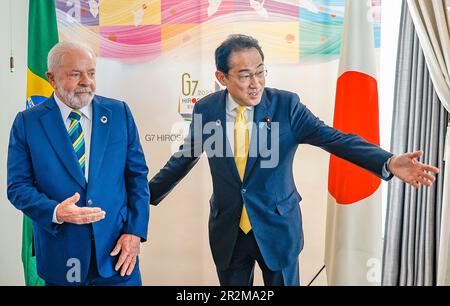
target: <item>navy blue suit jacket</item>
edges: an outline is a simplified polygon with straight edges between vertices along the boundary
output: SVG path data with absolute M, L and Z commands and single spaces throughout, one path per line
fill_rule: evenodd
M 109 256 L 121 234 L 127 233 L 135 235 L 146 241 L 149 216 L 148 170 L 140 143 L 137 129 L 129 108 L 124 102 L 97 96 L 92 101 L 93 113 L 89 168 L 89 184 L 85 179 L 77 160 L 59 109 L 53 97 L 31 109 L 19 113 L 14 121 L 10 136 L 8 155 L 8 197 L 12 204 L 32 220 L 34 231 L 34 241 L 38 273 L 45 281 L 56 284 L 78 285 L 67 281 L 66 273 L 73 267 L 74 259 L 80 261 L 81 283 L 86 279 L 90 262 L 92 238 L 95 242 L 95 253 L 100 276 L 107 277 L 115 275 L 114 266 L 118 258 Z M 77 191 L 81 197 L 78 206 L 101 207 L 106 213 L 105 219 L 88 225 L 78 225 L 67 223 L 59 225 L 52 222 L 53 213 L 57 204 L 72 196 Z M 107 117 L 107 122 L 102 124 L 101 117 Z
M 302 199 L 295 186 L 292 167 L 295 153 L 299 144 L 310 144 L 322 148 L 365 169 L 382 178 L 382 167 L 391 154 L 355 135 L 345 134 L 326 125 L 310 112 L 295 93 L 274 89 L 266 88 L 261 101 L 255 108 L 250 152 L 255 145 L 260 148 L 269 148 L 273 145 L 271 133 L 275 131 L 275 122 L 279 124 L 279 158 L 276 167 L 263 166 L 272 158 L 260 149 L 257 154 L 248 158 L 243 182 L 241 182 L 232 154 L 222 157 L 217 155 L 218 148 L 210 145 L 209 137 L 211 122 L 221 126 L 225 132 L 227 91 L 217 92 L 202 99 L 195 106 L 189 134 L 179 152 L 175 154 L 149 183 L 151 192 L 151 203 L 157 205 L 198 161 L 199 153 L 205 150 L 208 157 L 213 183 L 213 192 L 210 202 L 209 235 L 210 245 L 215 263 L 219 270 L 224 270 L 229 266 L 239 228 L 239 222 L 243 203 L 245 203 L 255 237 L 266 264 L 272 270 L 277 271 L 295 262 L 303 246 L 302 218 L 299 203 Z M 221 137 L 223 151 L 230 153 L 230 146 L 225 136 Z M 199 115 L 202 115 L 202 123 L 198 124 Z M 267 125 L 267 118 L 273 123 Z M 203 137 L 198 137 L 199 130 Z M 209 128 L 203 129 L 209 123 Z M 259 136 L 264 130 L 266 133 Z

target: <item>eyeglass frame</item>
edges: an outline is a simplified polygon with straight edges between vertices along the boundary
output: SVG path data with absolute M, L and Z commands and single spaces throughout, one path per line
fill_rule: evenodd
M 228 73 L 224 73 L 225 75 L 230 76 L 235 78 L 241 83 L 245 84 L 249 83 L 252 79 L 260 80 L 260 81 L 265 79 L 266 76 L 267 78 L 268 72 L 268 71 L 265 65 L 263 65 L 263 70 L 259 71 L 255 71 L 254 73 L 247 73 L 249 74 L 238 76 L 240 75 L 233 75 Z M 256 75 L 259 73 L 263 73 L 261 78 Z M 246 80 L 242 80 L 242 78 L 249 78 Z

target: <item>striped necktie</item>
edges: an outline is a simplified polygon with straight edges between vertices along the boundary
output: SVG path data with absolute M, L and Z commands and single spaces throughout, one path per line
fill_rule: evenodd
M 249 130 L 247 125 L 247 121 L 244 115 L 246 108 L 243 106 L 238 106 L 237 110 L 237 114 L 235 119 L 234 132 L 234 149 L 235 161 L 241 181 L 242 182 L 244 177 L 247 160 L 249 149 Z M 240 227 L 245 234 L 249 234 L 247 233 L 252 229 L 246 209 L 244 202 L 241 216 L 240 223 Z
M 85 149 L 84 132 L 80 122 L 82 114 L 79 110 L 72 110 L 69 116 L 71 123 L 68 132 L 77 158 L 83 174 L 85 174 Z

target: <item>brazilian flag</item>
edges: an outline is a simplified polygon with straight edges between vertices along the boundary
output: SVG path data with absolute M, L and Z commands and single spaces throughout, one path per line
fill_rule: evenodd
M 55 4 L 55 0 L 29 0 L 28 50 L 27 92 L 27 108 L 32 107 L 44 101 L 53 93 L 53 89 L 46 79 L 45 73 L 47 70 L 47 55 L 50 50 L 58 41 L 58 36 Z M 46 284 L 38 275 L 36 269 L 36 259 L 33 250 L 33 228 L 31 220 L 24 215 L 23 222 L 22 245 L 22 259 L 24 270 L 25 282 L 27 286 L 38 286 Z

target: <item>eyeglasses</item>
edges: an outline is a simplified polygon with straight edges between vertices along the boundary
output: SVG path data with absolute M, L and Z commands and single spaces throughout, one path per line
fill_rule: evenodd
M 67 74 L 68 79 L 72 81 L 78 81 L 81 79 L 82 75 L 84 72 L 73 71 L 68 73 Z M 89 79 L 93 80 L 95 77 L 95 71 L 90 71 L 86 73 Z
M 254 78 L 257 80 L 261 81 L 264 80 L 268 73 L 267 69 L 265 67 L 264 69 L 256 71 L 255 73 L 249 73 L 243 74 L 233 75 L 226 73 L 226 75 L 236 78 L 239 82 L 246 84 L 250 83 L 250 81 Z

